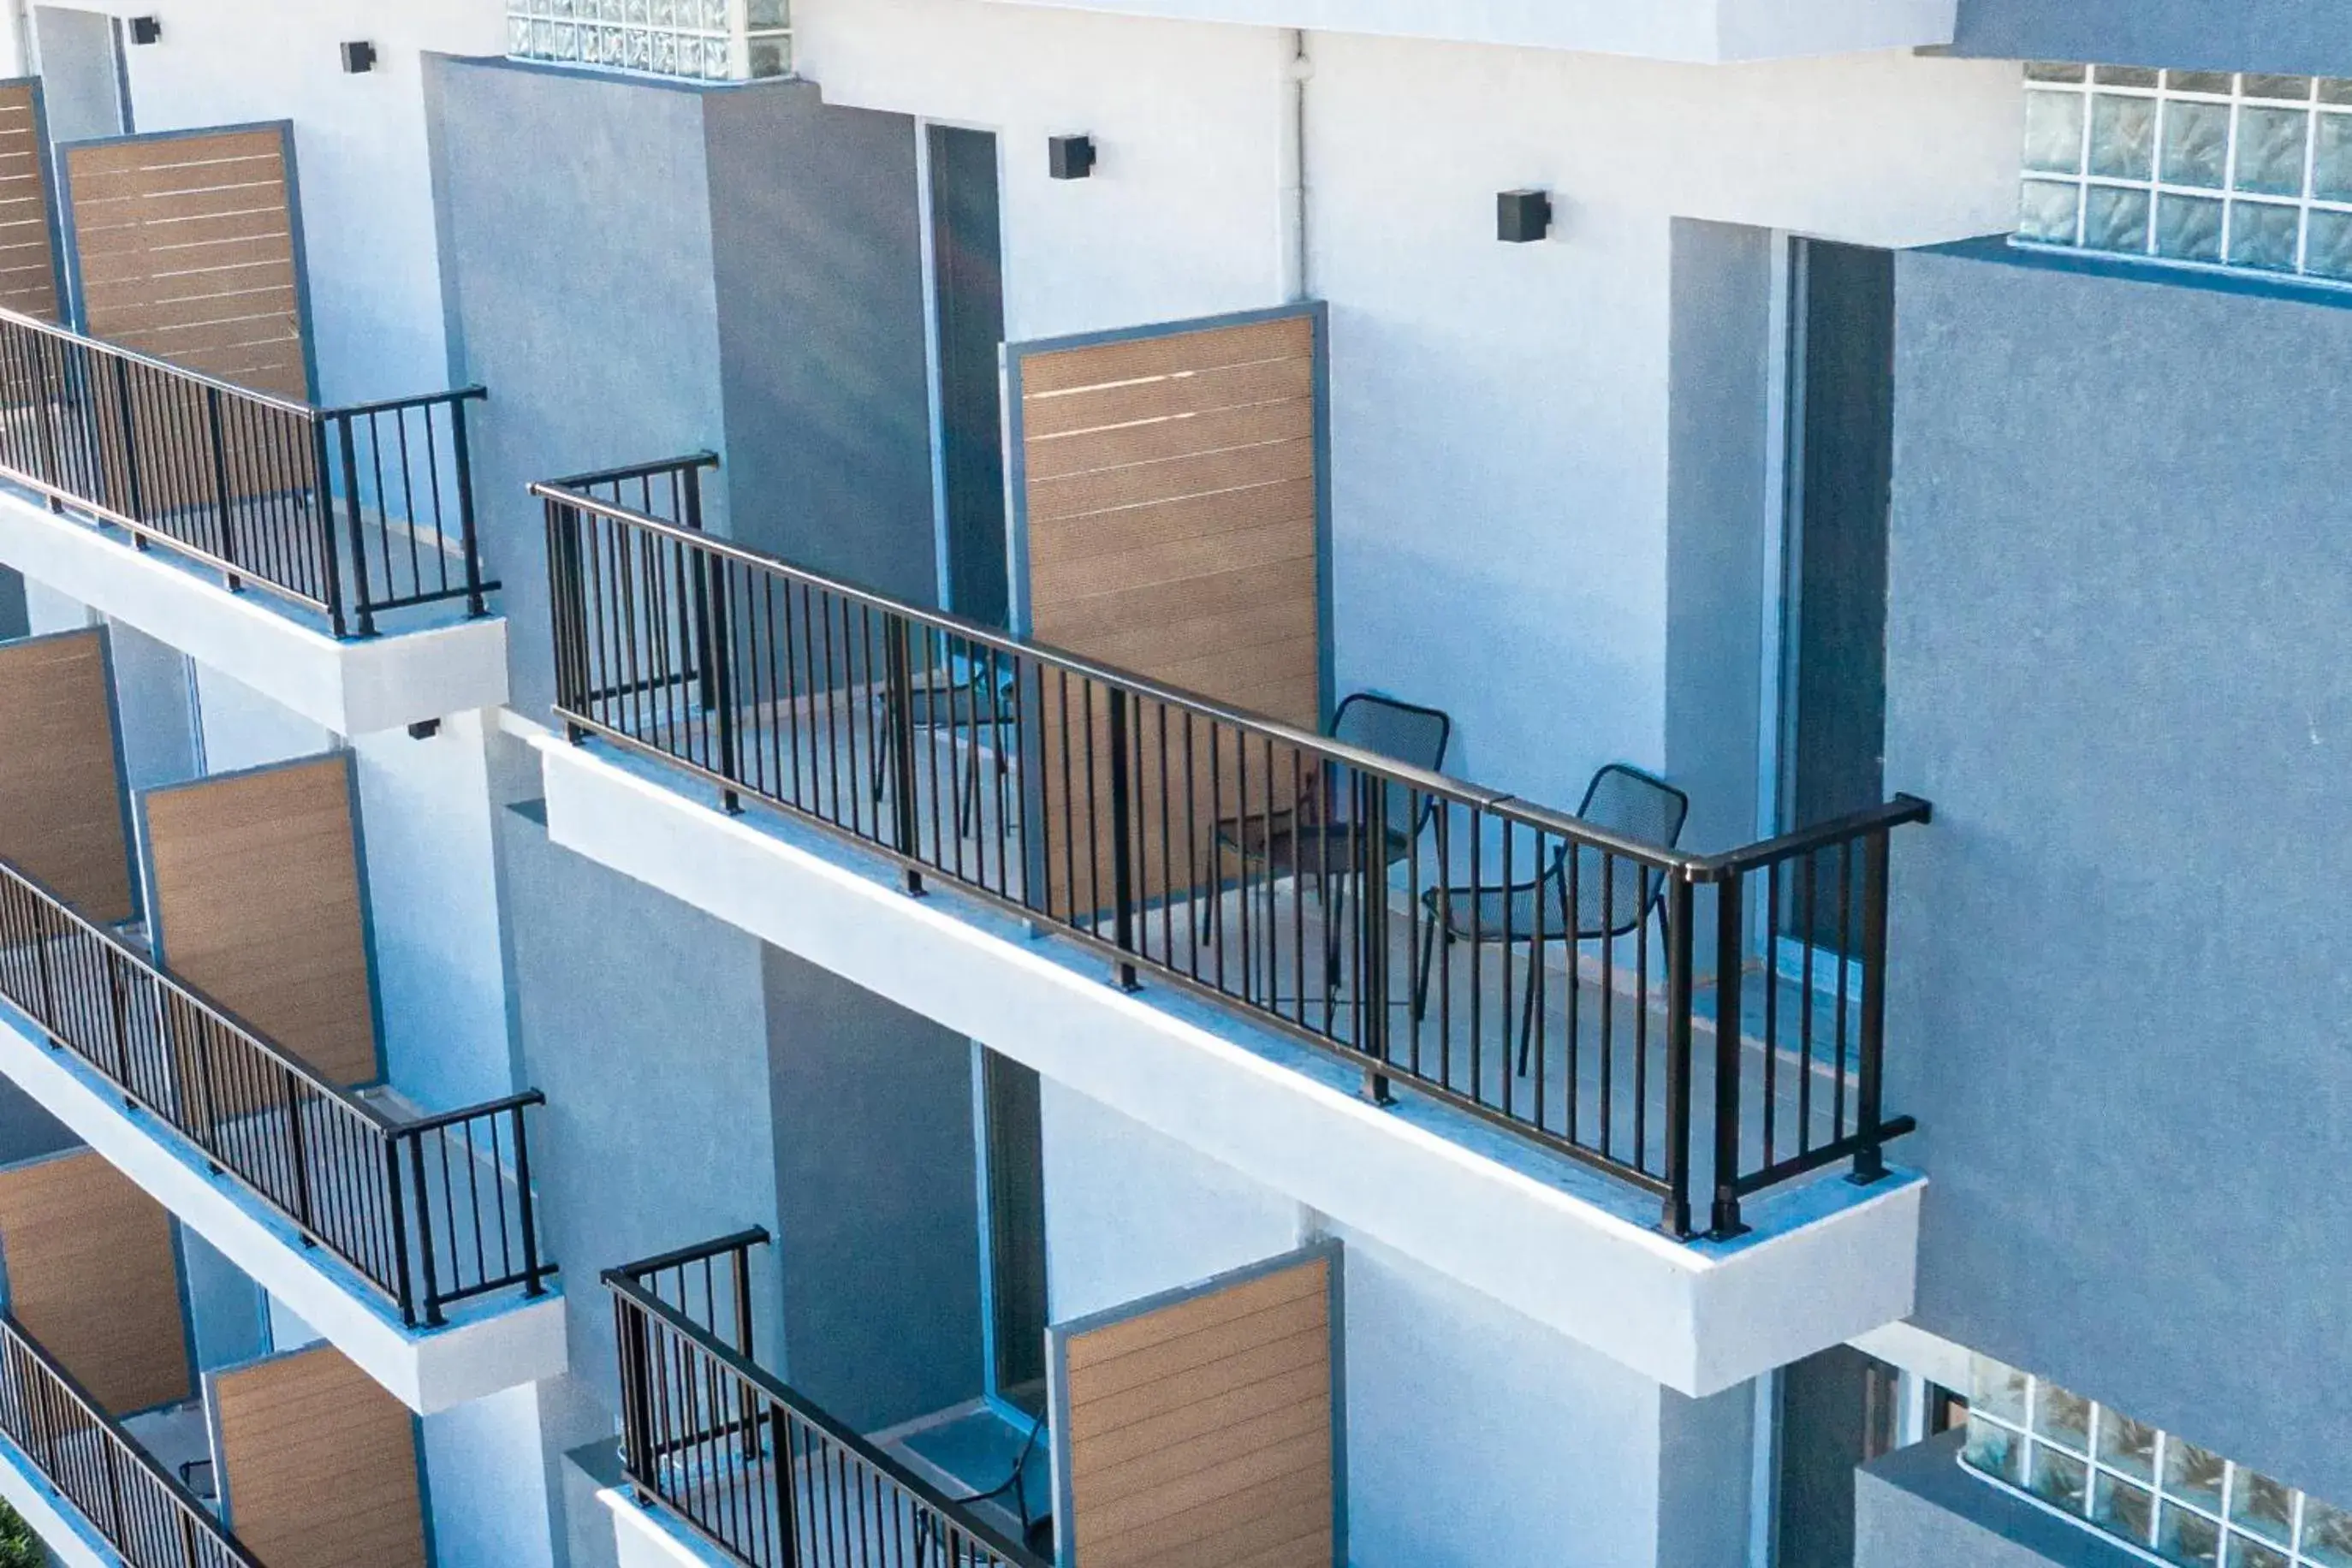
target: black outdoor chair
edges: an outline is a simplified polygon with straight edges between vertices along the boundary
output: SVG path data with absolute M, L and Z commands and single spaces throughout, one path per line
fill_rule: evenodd
M 1413 994 L 1413 1018 L 1417 1025 L 1424 1016 L 1436 938 L 1442 928 L 1447 943 L 1536 940 L 1522 1012 L 1517 1072 L 1527 1073 L 1533 1020 L 1543 999 L 1545 982 L 1540 950 L 1548 942 L 1612 939 L 1644 931 L 1654 910 L 1664 921 L 1661 905 L 1665 878 L 1660 869 L 1617 858 L 1612 868 L 1606 865 L 1601 849 L 1576 845 L 1575 910 L 1569 910 L 1568 845 L 1563 845 L 1548 868 L 1531 880 L 1503 887 L 1425 890 L 1424 924 Z M 1690 807 L 1685 793 L 1641 770 L 1613 763 L 1595 772 L 1576 815 L 1580 819 L 1624 837 L 1669 850 L 1677 843 Z M 1576 984 L 1572 952 L 1570 984 Z
M 1018 698 L 1015 671 L 1009 659 L 991 660 L 963 653 L 948 653 L 937 666 L 916 679 L 908 694 L 909 730 L 988 732 L 995 773 L 1008 773 L 1007 741 L 1018 735 Z M 883 798 L 895 736 L 895 704 L 887 693 L 877 698 L 878 742 L 872 747 L 871 795 L 877 807 Z M 960 835 L 969 836 L 973 830 L 980 797 L 981 765 L 975 757 L 964 767 L 956 818 Z
M 1394 783 L 1384 784 L 1382 842 L 1376 847 L 1366 841 L 1369 826 L 1357 819 L 1357 789 L 1339 787 L 1336 765 L 1325 768 L 1320 784 L 1297 805 L 1220 821 L 1214 837 L 1220 884 L 1223 857 L 1235 856 L 1246 864 L 1322 880 L 1362 872 L 1372 852 L 1385 869 L 1406 858 L 1436 810 L 1437 799 L 1423 794 L 1416 812 L 1409 787 Z M 1342 700 L 1328 731 L 1335 741 L 1427 773 L 1440 771 L 1450 742 L 1451 718 L 1444 711 L 1359 690 Z M 1339 936 L 1338 915 L 1345 884 L 1327 918 L 1327 993 L 1338 982 Z M 1222 899 L 1213 891 L 1200 917 L 1202 940 L 1222 927 Z

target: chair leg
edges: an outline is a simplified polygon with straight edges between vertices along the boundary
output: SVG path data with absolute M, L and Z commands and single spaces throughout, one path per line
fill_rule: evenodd
M 1425 1018 L 1429 983 L 1442 914 L 1432 912 L 1423 932 L 1412 994 L 1412 1020 L 1417 1025 Z M 1448 931 L 1446 939 L 1450 946 L 1454 937 Z

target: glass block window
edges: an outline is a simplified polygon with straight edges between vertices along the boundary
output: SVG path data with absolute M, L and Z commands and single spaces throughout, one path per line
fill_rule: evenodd
M 2352 79 L 2039 63 L 2028 66 L 2022 189 L 2017 240 L 2023 243 L 2352 282 Z
M 1963 1459 L 1967 1467 L 2160 1560 L 2191 1568 L 2352 1568 L 2352 1510 L 2339 1509 L 2042 1379 L 1976 1357 Z
M 789 0 L 509 0 L 509 55 L 517 58 L 709 81 L 744 80 L 787 75 L 792 68 Z

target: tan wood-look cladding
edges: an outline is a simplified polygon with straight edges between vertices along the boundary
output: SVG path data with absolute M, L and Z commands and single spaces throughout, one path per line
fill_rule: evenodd
M 10 1314 L 82 1384 L 103 1410 L 119 1415 L 188 1400 L 194 1391 L 168 1212 L 98 1152 L 83 1151 L 0 1172 L 0 1258 L 5 1258 Z
M 370 1084 L 379 1078 L 349 758 L 337 754 L 148 792 L 143 797 L 155 926 L 167 966 L 341 1087 Z
M 258 1561 L 276 1568 L 424 1568 L 425 1553 L 413 1422 L 408 1410 L 339 1352 L 321 1347 L 215 1375 L 212 1385 L 226 1498 L 236 1534 Z
M 65 148 L 85 331 L 91 335 L 246 386 L 301 401 L 309 396 L 286 135 L 277 128 L 114 140 Z
M 1310 730 L 1321 718 L 1316 322 L 1304 315 L 1022 355 L 1019 372 L 1031 634 L 1039 641 Z M 1047 906 L 1059 915 L 1097 907 L 1108 898 L 1108 740 L 1107 703 L 1094 700 L 1092 770 L 1085 766 L 1085 699 L 1070 692 L 1074 757 L 1066 791 L 1056 682 L 1047 679 L 1042 731 L 1045 822 L 1057 835 L 1065 819 L 1096 822 L 1095 859 L 1047 856 Z M 1200 730 L 1191 785 L 1171 778 L 1164 807 L 1177 851 L 1191 864 L 1160 865 L 1157 833 L 1147 834 L 1137 892 L 1146 898 L 1192 886 L 1211 870 L 1214 818 L 1236 815 L 1245 764 L 1252 808 L 1289 804 L 1296 760 L 1289 752 L 1234 758 L 1229 745 L 1212 771 Z M 1131 734 L 1180 745 L 1181 719 L 1150 705 L 1133 716 Z M 1158 825 L 1164 811 L 1156 765 L 1138 780 L 1137 821 Z
M 37 81 L 0 83 L 0 307 L 52 322 L 60 319 L 54 234 L 54 197 L 41 128 Z
M 1071 1538 L 1079 1568 L 1332 1568 L 1336 1549 L 1331 1319 L 1332 1258 L 1319 1255 L 1290 1267 L 1070 1336 L 1064 1341 Z
M 106 924 L 128 921 L 135 913 L 124 823 L 107 644 L 103 629 L 92 629 L 0 644 L 0 858 L 44 883 L 84 916 Z

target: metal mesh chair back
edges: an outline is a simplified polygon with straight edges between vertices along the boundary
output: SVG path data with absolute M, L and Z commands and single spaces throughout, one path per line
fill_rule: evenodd
M 1689 803 L 1686 794 L 1647 773 L 1622 763 L 1612 763 L 1596 772 L 1577 815 L 1582 820 L 1619 835 L 1665 849 L 1675 847 L 1686 819 Z M 1617 936 L 1639 928 L 1663 889 L 1663 872 L 1584 845 L 1576 850 L 1575 899 L 1579 937 Z M 1567 876 L 1564 854 L 1559 875 Z
M 1451 718 L 1442 710 L 1408 703 L 1366 692 L 1355 692 L 1344 699 L 1336 711 L 1330 731 L 1334 740 L 1423 771 L 1440 772 L 1450 740 Z M 1391 832 L 1417 833 L 1435 805 L 1424 797 L 1419 821 L 1407 822 L 1413 810 L 1411 790 L 1402 784 L 1386 784 L 1386 824 Z M 1341 790 L 1336 814 L 1344 818 L 1354 814 L 1353 792 Z

